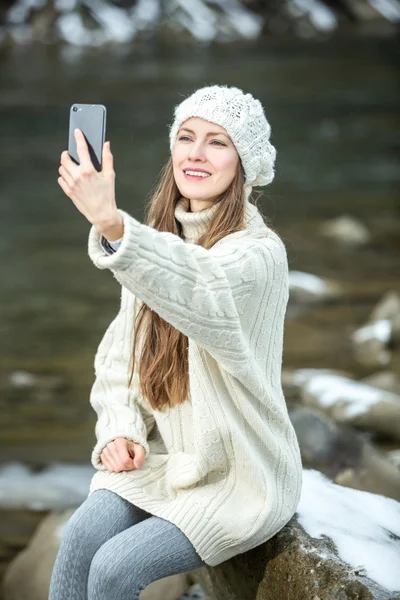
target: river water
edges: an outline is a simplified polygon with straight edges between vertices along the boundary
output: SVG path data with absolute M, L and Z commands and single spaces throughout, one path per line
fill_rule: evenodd
M 376 302 L 388 289 L 400 290 L 399 273 L 398 129 L 399 115 L 396 109 L 398 77 L 396 64 L 398 52 L 394 39 L 337 35 L 334 40 L 313 42 L 296 39 L 277 39 L 204 48 L 196 44 L 168 45 L 137 45 L 134 51 L 104 49 L 82 53 L 72 48 L 17 48 L 0 58 L 0 203 L 1 235 L 0 292 L 1 460 L 17 459 L 37 468 L 53 460 L 87 462 L 94 439 L 95 415 L 87 399 L 93 379 L 93 358 L 100 339 L 118 309 L 120 289 L 110 272 L 96 269 L 87 256 L 88 223 L 57 185 L 60 153 L 67 148 L 69 108 L 73 102 L 106 104 L 108 112 L 106 139 L 110 139 L 115 162 L 118 206 L 142 220 L 144 204 L 168 154 L 168 125 L 172 120 L 173 107 L 197 87 L 215 83 L 235 85 L 261 99 L 273 129 L 272 140 L 278 150 L 276 180 L 265 190 L 260 205 L 286 243 L 291 268 L 338 280 L 348 292 L 341 302 L 321 306 L 286 321 L 284 367 L 324 367 L 345 369 L 359 377 L 370 373 L 354 361 L 347 337 L 355 326 L 363 324 Z M 320 222 L 346 213 L 360 219 L 371 231 L 371 242 L 363 249 L 346 249 L 327 241 L 317 233 Z M 24 385 L 19 370 L 45 377 L 42 385 Z M 389 368 L 400 368 L 397 351 Z

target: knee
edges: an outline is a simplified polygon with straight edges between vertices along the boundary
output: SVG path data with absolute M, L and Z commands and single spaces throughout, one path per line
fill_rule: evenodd
M 86 542 L 94 537 L 99 528 L 95 526 L 98 515 L 96 516 L 96 511 L 93 506 L 93 498 L 87 498 L 76 510 L 71 516 L 64 526 L 63 530 L 61 532 L 61 544 L 65 545 L 67 542 L 84 541 Z
M 88 581 L 88 590 L 105 590 L 116 589 L 121 582 L 122 574 L 120 566 L 121 566 L 121 562 L 116 559 L 116 553 L 112 546 L 112 539 L 102 545 L 94 555 L 90 565 Z
M 115 540 L 110 539 L 101 546 L 94 555 L 89 568 L 88 585 L 88 596 L 89 600 L 93 600 L 98 597 L 105 598 L 126 598 L 126 588 L 129 588 L 129 593 L 133 595 L 135 586 L 140 588 L 141 576 L 141 559 L 136 563 L 131 554 L 128 562 L 123 552 L 118 552 L 118 548 L 115 544 Z

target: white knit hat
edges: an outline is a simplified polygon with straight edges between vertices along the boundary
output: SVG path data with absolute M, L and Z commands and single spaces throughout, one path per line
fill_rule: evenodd
M 198 89 L 174 108 L 174 121 L 170 127 L 170 149 L 172 153 L 178 131 L 183 122 L 192 117 L 199 117 L 224 127 L 231 139 L 241 159 L 245 174 L 245 184 L 246 200 L 249 196 L 253 186 L 263 186 L 268 184 L 274 179 L 274 166 L 276 155 L 276 149 L 269 141 L 271 130 L 260 101 L 256 99 L 249 93 L 245 94 L 240 88 L 214 85 Z

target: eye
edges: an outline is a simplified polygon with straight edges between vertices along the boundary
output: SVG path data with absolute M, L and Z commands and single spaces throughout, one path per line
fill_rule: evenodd
M 225 144 L 217 140 L 214 140 L 210 143 L 212 143 L 216 142 L 217 144 L 218 145 L 222 146 L 226 146 Z M 181 140 L 184 140 L 191 139 L 187 136 L 182 136 L 177 139 Z

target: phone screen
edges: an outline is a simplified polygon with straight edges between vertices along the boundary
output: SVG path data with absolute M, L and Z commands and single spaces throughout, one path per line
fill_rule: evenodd
M 76 142 L 74 134 L 74 129 L 79 128 L 84 134 L 88 147 L 91 160 L 97 171 L 102 171 L 102 151 L 105 140 L 106 126 L 106 106 L 99 104 L 79 104 L 75 103 L 70 108 L 69 132 L 68 151 L 69 155 L 76 164 L 80 164 L 79 158 L 77 153 Z

